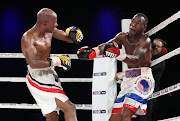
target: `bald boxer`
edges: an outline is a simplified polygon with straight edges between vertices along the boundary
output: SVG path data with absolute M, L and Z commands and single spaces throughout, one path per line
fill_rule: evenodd
M 65 55 L 50 58 L 50 54 L 52 37 L 70 43 L 76 43 L 80 42 L 82 38 L 80 31 L 74 27 L 68 28 L 68 35 L 63 31 L 56 28 L 58 26 L 57 21 L 57 14 L 53 10 L 46 8 L 42 8 L 37 14 L 37 21 L 35 25 L 31 29 L 24 33 L 21 40 L 21 48 L 27 62 L 28 66 L 27 65 L 28 70 L 27 79 L 26 83 L 32 95 L 41 109 L 42 113 L 46 118 L 46 121 L 58 121 L 59 115 L 59 109 L 64 112 L 64 117 L 66 121 L 77 121 L 75 105 L 72 103 L 66 95 L 61 86 L 59 78 L 56 73 L 54 69 L 55 66 L 59 67 L 60 70 L 66 71 L 70 69 L 71 65 L 71 61 L 69 57 Z M 78 35 L 79 39 L 72 36 Z
M 147 28 L 148 19 L 145 14 L 139 13 L 132 18 L 129 29 L 129 32 L 125 33 L 122 33 L 124 32 L 118 34 L 112 39 L 109 42 L 102 44 L 95 48 L 85 47 L 80 48 L 77 53 L 79 58 L 84 60 L 91 59 L 95 58 L 98 55 L 103 55 L 107 57 L 115 58 L 126 63 L 127 63 L 129 69 L 125 71 L 125 77 L 126 77 L 125 81 L 122 82 L 121 87 L 121 91 L 118 96 L 116 101 L 115 102 L 110 121 L 131 121 L 132 116 L 135 115 L 144 115 L 146 114 L 147 104 L 147 99 L 149 95 L 153 93 L 154 87 L 154 80 L 152 76 L 151 67 L 150 69 L 151 55 L 151 41 L 150 39 L 144 32 Z

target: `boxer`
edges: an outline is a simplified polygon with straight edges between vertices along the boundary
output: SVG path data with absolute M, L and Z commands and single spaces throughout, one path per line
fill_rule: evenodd
M 95 48 L 85 47 L 80 48 L 77 53 L 79 58 L 84 60 L 91 59 L 95 58 L 98 55 L 103 55 L 107 57 L 115 58 L 126 63 L 127 63 L 129 69 L 125 72 L 125 77 L 126 77 L 125 81 L 122 82 L 121 87 L 121 91 L 118 96 L 116 101 L 115 102 L 114 107 L 112 111 L 112 117 L 111 115 L 110 121 L 131 121 L 132 116 L 135 115 L 144 115 L 146 114 L 147 104 L 147 97 L 151 94 L 152 94 L 154 87 L 154 81 L 151 70 L 150 66 L 151 58 L 151 42 L 150 38 L 143 32 L 147 29 L 148 18 L 145 15 L 141 13 L 137 13 L 132 19 L 130 24 L 129 31 L 130 32 L 124 33 L 122 32 L 117 34 L 115 37 L 106 43 L 104 43 Z
M 64 112 L 64 117 L 66 121 L 77 121 L 76 110 L 75 106 L 69 99 L 63 90 L 61 86 L 60 81 L 58 76 L 54 69 L 55 66 L 59 67 L 60 70 L 68 71 L 71 66 L 71 62 L 70 58 L 66 55 L 59 56 L 50 58 L 51 43 L 52 37 L 70 43 L 78 43 L 82 40 L 83 36 L 81 31 L 75 27 L 68 28 L 65 32 L 56 28 L 58 26 L 57 21 L 57 14 L 53 10 L 46 8 L 42 8 L 37 14 L 37 21 L 35 25 L 31 29 L 24 33 L 21 40 L 21 48 L 26 60 L 28 70 L 27 79 L 26 83 L 32 95 L 41 109 L 42 113 L 46 118 L 46 121 L 58 121 L 59 115 L 59 109 Z

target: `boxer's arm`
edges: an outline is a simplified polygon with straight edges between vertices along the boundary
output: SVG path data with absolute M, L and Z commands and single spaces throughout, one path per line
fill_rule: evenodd
M 114 37 L 114 38 L 109 40 L 108 42 L 114 41 L 115 42 L 118 44 L 122 44 L 123 42 L 123 40 L 125 33 L 121 33 L 123 32 L 119 33 Z M 104 53 L 104 48 L 106 44 L 107 43 L 103 43 L 99 45 L 98 48 L 100 50 L 99 55 L 103 55 Z
M 53 33 L 53 37 L 60 40 L 65 41 L 69 43 L 74 43 L 67 35 L 65 32 L 56 28 L 55 29 Z
M 97 56 L 99 55 L 103 55 L 104 53 L 104 48 L 107 43 L 113 41 L 116 43 L 120 44 L 121 42 L 120 38 L 121 40 L 121 33 L 120 33 L 117 35 L 112 39 L 105 43 L 100 44 L 99 46 L 93 48 L 87 47 L 83 47 L 78 50 L 77 54 L 80 60 L 81 59 L 88 60 L 89 59 L 93 59 Z
M 37 53 L 36 49 L 33 44 L 33 41 L 26 36 L 23 36 L 21 39 L 21 49 L 25 57 L 27 64 L 31 66 L 33 68 L 44 68 L 50 66 L 50 62 L 47 60 L 37 60 L 36 57 L 36 53 Z

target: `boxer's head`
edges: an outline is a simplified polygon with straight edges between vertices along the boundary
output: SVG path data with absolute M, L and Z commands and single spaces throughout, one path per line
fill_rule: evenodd
M 137 13 L 132 19 L 130 25 L 130 29 L 129 27 L 130 30 L 129 31 L 130 35 L 135 35 L 143 33 L 145 30 L 146 32 L 148 20 L 147 16 L 142 13 Z
M 152 55 L 156 55 L 165 54 L 167 53 L 166 45 L 167 46 L 165 42 L 166 41 L 161 40 L 163 39 L 156 38 L 156 40 L 155 38 L 153 42 L 155 45 L 156 46 L 152 48 Z
M 53 32 L 56 27 L 58 26 L 57 21 L 57 15 L 53 10 L 46 8 L 44 8 L 40 10 L 37 14 L 37 24 L 39 25 L 44 29 L 45 29 L 46 32 Z

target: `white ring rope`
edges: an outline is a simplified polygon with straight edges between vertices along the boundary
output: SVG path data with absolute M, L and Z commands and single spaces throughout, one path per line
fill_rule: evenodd
M 172 57 L 176 55 L 180 54 L 180 47 L 178 48 L 177 48 L 174 50 L 156 59 L 151 62 L 151 67 L 159 63 Z M 24 58 L 24 57 L 22 53 L 0 53 L 0 58 Z M 67 54 L 69 55 L 71 59 L 78 59 L 77 55 L 75 54 Z M 61 54 L 51 54 L 51 58 L 53 56 L 63 55 Z
M 155 92 L 148 97 L 148 100 L 150 100 L 158 97 L 172 92 L 176 91 L 180 89 L 180 83 L 178 83 L 176 84 L 171 86 L 156 92 Z
M 146 33 L 149 37 L 150 36 L 154 34 L 160 30 L 164 28 L 171 23 L 180 18 L 180 11 L 179 11 L 167 19 L 156 26 L 150 30 Z
M 25 58 L 23 54 L 24 53 L 0 53 L 0 58 Z M 72 59 L 79 59 L 77 56 L 77 54 L 51 54 L 50 57 L 53 57 L 63 55 L 70 55 L 68 56 Z
M 151 62 L 151 67 L 161 62 L 174 56 L 180 54 L 180 47 L 176 49 L 160 57 L 156 59 Z
M 39 109 L 41 108 L 37 105 L 39 104 L 34 104 L 20 103 L 22 104 L 14 103 L 0 103 L 0 108 L 4 108 L 17 109 Z M 159 97 L 160 96 L 176 91 L 180 89 L 180 83 L 179 83 L 177 84 L 176 84 L 166 88 L 154 93 L 151 95 L 150 96 L 148 99 L 148 100 Z M 92 110 L 92 104 L 74 104 L 76 105 L 76 109 L 81 110 Z
M 170 118 L 167 119 L 159 120 L 157 121 L 180 121 L 180 116 L 176 117 Z
M 41 108 L 37 105 L 39 104 L 34 104 L 20 103 L 22 104 L 14 103 L 0 103 L 0 108 L 16 109 L 39 109 Z M 92 110 L 92 104 L 76 104 L 75 103 L 76 109 L 81 110 Z

